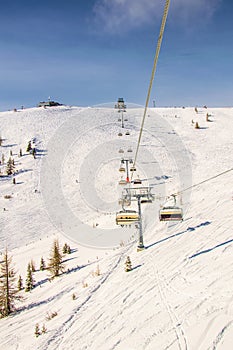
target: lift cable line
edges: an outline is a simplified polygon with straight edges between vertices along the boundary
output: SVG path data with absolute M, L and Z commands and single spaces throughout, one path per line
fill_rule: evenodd
M 189 187 L 177 192 L 173 195 L 178 195 L 188 190 L 203 184 L 214 179 L 223 175 L 229 172 L 233 171 L 233 168 L 231 168 L 227 170 L 211 177 L 200 182 Z
M 154 78 L 160 50 L 164 32 L 166 22 L 170 3 L 170 0 L 166 0 L 161 26 L 155 55 L 154 59 L 152 72 L 147 95 L 145 107 L 140 130 L 135 156 L 133 166 L 135 167 L 136 162 L 142 135 L 147 110 L 150 98 L 151 91 Z M 133 172 L 131 178 L 132 181 L 133 176 Z
M 188 187 L 177 192 L 173 194 L 166 196 L 162 197 L 158 197 L 158 199 L 166 198 L 177 196 L 183 193 L 184 192 L 189 190 L 193 188 L 201 185 L 212 180 L 225 174 L 229 172 L 233 171 L 233 168 L 229 168 L 231 169 L 226 170 L 223 172 L 217 174 L 200 182 Z

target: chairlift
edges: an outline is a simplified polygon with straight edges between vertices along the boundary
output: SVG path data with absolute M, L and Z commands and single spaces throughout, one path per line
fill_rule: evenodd
M 128 148 L 127 152 L 132 153 L 132 151 L 133 153 L 132 148 Z
M 131 168 L 130 166 L 130 170 L 131 172 L 135 172 L 136 171 L 136 167 L 132 166 Z
M 129 136 L 130 134 L 130 132 L 128 131 L 126 131 L 125 135 Z
M 119 172 L 125 172 L 125 168 L 121 166 L 120 165 Z
M 138 222 L 140 220 L 139 215 L 136 211 L 132 210 L 125 210 L 118 212 L 116 215 L 116 224 L 119 225 L 123 226 L 126 225 L 130 225 L 134 222 Z
M 118 152 L 120 153 L 124 153 L 124 151 L 121 147 Z
M 118 136 L 122 136 L 124 135 L 120 132 L 119 131 Z
M 126 119 L 125 117 L 124 121 L 128 121 L 127 117 Z
M 120 182 L 119 180 L 119 185 L 122 185 L 123 186 L 127 184 L 127 181 L 121 178 Z
M 118 122 L 121 122 L 121 118 L 118 118 Z
M 183 211 L 181 208 L 173 206 L 166 206 L 168 207 L 163 207 L 159 212 L 159 220 L 162 221 L 182 221 L 183 219 Z
M 141 185 L 142 183 L 142 182 L 139 177 L 131 182 L 133 182 L 133 184 L 137 185 Z
M 146 196 L 145 198 L 141 198 L 141 199 L 140 203 L 143 204 L 152 203 L 152 199 L 148 197 L 148 199 Z
M 119 198 L 118 204 L 122 206 L 130 206 L 131 202 L 130 200 L 121 198 L 120 200 Z

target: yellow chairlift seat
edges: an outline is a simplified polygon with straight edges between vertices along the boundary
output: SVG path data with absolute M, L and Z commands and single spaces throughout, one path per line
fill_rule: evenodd
M 119 172 L 125 172 L 125 168 L 124 167 L 120 167 L 119 170 Z
M 121 211 L 116 214 L 116 224 L 119 225 L 129 225 L 133 223 L 134 222 L 138 222 L 140 220 L 139 215 L 136 211 L 130 210 L 123 210 L 125 211 Z

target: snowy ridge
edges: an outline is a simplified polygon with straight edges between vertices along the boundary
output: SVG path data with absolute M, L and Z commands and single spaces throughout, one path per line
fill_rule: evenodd
M 16 305 L 17 311 L 9 317 L 0 320 L 1 326 L 0 334 L 1 350 L 29 349 L 130 350 L 179 349 L 200 350 L 219 349 L 230 350 L 232 346 L 233 303 L 232 292 L 233 282 L 232 247 L 233 239 L 231 229 L 233 222 L 232 214 L 233 196 L 232 185 L 233 171 L 197 185 L 203 181 L 232 168 L 233 160 L 233 108 L 198 108 L 198 114 L 192 108 L 154 108 L 149 110 L 141 145 L 136 175 L 143 179 L 143 185 L 153 186 L 156 201 L 143 207 L 143 225 L 145 249 L 142 253 L 136 251 L 138 237 L 136 228 L 120 229 L 115 225 L 115 212 L 120 209 L 118 202 L 122 190 L 117 183 L 122 175 L 118 172 L 121 156 L 118 151 L 120 147 L 124 148 L 126 157 L 129 146 L 135 151 L 143 109 L 131 108 L 124 114 L 128 120 L 124 129 L 120 128 L 118 111 L 111 108 L 83 108 L 62 106 L 48 109 L 36 108 L 0 113 L 0 135 L 4 141 L 0 151 L 8 159 L 12 150 L 17 171 L 15 186 L 11 178 L 0 176 L 0 249 L 2 253 L 7 245 L 18 273 L 25 279 L 27 264 L 32 258 L 35 262 L 37 270 L 34 275 L 36 286 L 30 293 L 21 292 L 25 299 Z M 59 239 L 61 247 L 65 241 L 71 245 L 72 253 L 64 256 L 66 273 L 50 282 L 48 271 L 39 271 L 39 262 L 42 255 L 47 260 L 54 237 Z M 177 198 L 178 204 L 183 206 L 185 215 L 183 222 L 168 224 L 158 221 L 158 208 L 167 201 L 167 195 L 182 192 Z M 50 176 L 47 189 L 52 188 L 52 179 L 60 179 L 61 192 L 50 193 L 57 201 L 51 211 L 43 193 L 46 170 Z M 27 142 L 33 139 L 37 152 L 36 160 L 26 152 Z M 34 333 L 35 323 L 46 326 L 47 332 L 36 338 Z M 128 273 L 124 272 L 124 263 L 128 254 L 131 258 L 133 270 Z M 120 130 L 130 130 L 130 136 L 117 137 Z M 46 321 L 47 313 L 57 311 L 57 316 Z M 98 277 L 95 273 L 97 265 L 101 271 Z M 201 129 L 193 128 L 197 120 Z M 5 165 L 0 165 L 0 170 L 4 173 Z M 24 156 L 18 157 L 20 147 Z M 210 121 L 206 121 L 208 111 Z M 49 160 L 49 168 L 44 167 Z M 73 238 L 77 231 L 78 239 Z

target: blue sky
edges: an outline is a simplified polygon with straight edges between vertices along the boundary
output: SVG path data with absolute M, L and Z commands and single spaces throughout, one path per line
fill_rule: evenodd
M 145 104 L 146 98 L 165 0 L 69 0 L 65 1 L 55 0 L 38 1 L 32 0 L 13 0 L 0 4 L 0 111 L 16 108 L 34 106 L 40 101 L 47 100 L 49 95 L 53 100 L 70 105 L 89 106 L 116 101 L 118 97 L 123 97 L 129 103 Z M 181 106 L 186 105 L 233 106 L 233 47 L 232 43 L 233 33 L 233 0 L 171 0 L 168 18 L 153 87 L 150 104 L 155 100 L 157 106 Z

